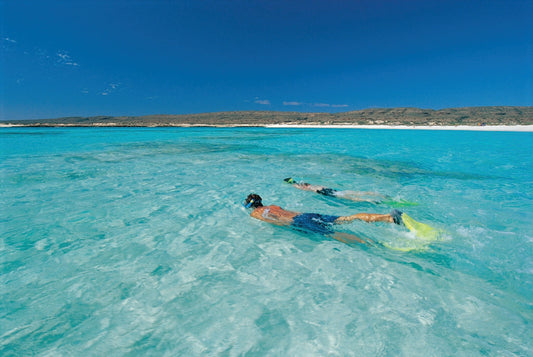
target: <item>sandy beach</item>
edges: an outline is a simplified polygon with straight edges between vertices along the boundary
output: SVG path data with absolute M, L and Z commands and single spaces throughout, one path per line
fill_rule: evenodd
M 389 125 L 358 125 L 342 124 L 334 125 L 312 124 L 303 125 L 299 124 L 266 124 L 262 125 L 248 124 L 239 124 L 223 125 L 201 124 L 192 125 L 190 124 L 185 124 L 181 125 L 161 126 L 156 125 L 146 126 L 147 127 L 229 127 L 254 127 L 277 128 L 303 128 L 346 129 L 401 129 L 405 130 L 409 129 L 414 130 L 447 130 L 470 131 L 496 131 L 519 132 L 533 132 L 533 125 L 522 125 L 506 126 L 502 125 L 470 126 L 406 126 L 399 125 L 395 126 Z M 27 127 L 124 127 L 116 123 L 95 123 L 91 125 L 58 124 L 54 125 L 33 126 L 10 124 L 0 124 L 0 128 Z

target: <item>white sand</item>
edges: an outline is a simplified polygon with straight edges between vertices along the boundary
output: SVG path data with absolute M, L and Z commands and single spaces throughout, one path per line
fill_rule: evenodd
M 427 130 L 452 130 L 475 131 L 503 131 L 526 132 L 533 132 L 533 125 L 517 125 L 513 126 L 499 125 L 492 126 L 488 125 L 484 126 L 462 126 L 464 125 L 456 126 L 408 126 L 374 125 L 346 125 L 342 124 L 338 125 L 322 125 L 318 124 L 314 125 L 286 124 L 280 124 L 278 125 L 275 124 L 271 125 L 265 125 L 265 127 L 272 128 L 336 128 L 340 129 L 344 128 L 353 129 L 404 129 Z
M 343 124 L 333 125 L 311 124 L 304 125 L 298 124 L 236 124 L 224 125 L 190 124 L 178 124 L 172 126 L 179 127 L 255 127 L 278 128 L 324 128 L 347 129 L 403 129 L 426 130 L 452 130 L 475 131 L 501 131 L 524 132 L 533 132 L 533 125 L 520 125 L 510 126 L 504 125 L 488 126 L 403 126 L 399 125 L 395 126 L 389 125 L 357 125 Z M 101 127 L 111 127 L 120 126 L 115 123 L 96 123 L 88 126 Z M 57 124 L 43 127 L 75 127 L 80 126 L 73 124 Z M 26 125 L 10 124 L 5 124 L 1 123 L 0 127 L 23 127 Z

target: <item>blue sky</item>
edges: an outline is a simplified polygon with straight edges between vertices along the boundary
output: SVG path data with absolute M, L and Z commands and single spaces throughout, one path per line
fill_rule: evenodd
M 533 0 L 470 1 L 404 0 L 400 1 L 358 0 L 291 1 L 287 0 L 196 0 L 192 1 L 138 0 L 80 0 L 58 1 L 0 0 L 0 96 L 0 119 L 22 119 L 70 116 L 175 114 L 245 110 L 271 110 L 313 112 L 336 112 L 378 107 L 416 107 L 437 109 L 451 107 L 498 105 L 532 106 L 533 99 Z

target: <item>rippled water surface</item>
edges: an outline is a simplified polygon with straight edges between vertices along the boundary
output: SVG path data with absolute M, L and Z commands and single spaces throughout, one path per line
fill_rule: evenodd
M 533 137 L 532 133 L 329 129 L 36 129 L 0 128 L 0 355 L 15 355 L 242 355 L 473 356 L 477 355 L 524 356 L 532 354 L 533 242 Z M 373 191 L 418 204 L 399 208 L 446 233 L 438 241 L 408 252 L 384 247 L 408 247 L 417 239 L 402 226 L 356 222 L 341 226 L 342 232 L 355 233 L 378 242 L 374 247 L 350 245 L 319 236 L 272 225 L 251 218 L 240 202 L 252 191 L 262 195 L 265 204 L 275 204 L 294 211 L 344 215 L 362 212 L 387 213 L 395 206 L 345 202 L 295 189 L 282 181 L 289 176 L 343 190 Z

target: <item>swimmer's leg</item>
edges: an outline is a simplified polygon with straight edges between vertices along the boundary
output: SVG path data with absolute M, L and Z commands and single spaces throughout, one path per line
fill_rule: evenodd
M 354 191 L 346 190 L 344 191 L 336 191 L 335 196 L 339 198 L 348 200 L 356 202 L 360 202 L 379 203 L 387 198 L 379 193 L 367 191 L 368 192 Z
M 369 246 L 374 246 L 373 241 L 369 239 L 365 240 L 362 239 L 352 234 L 341 232 L 334 232 L 333 234 L 329 235 L 328 236 L 341 242 L 347 244 L 359 243 L 362 244 Z
M 348 216 L 342 216 L 336 219 L 334 223 L 343 223 L 350 222 L 354 220 L 361 220 L 367 222 L 382 222 L 393 223 L 393 217 L 389 214 L 382 214 L 362 213 L 357 214 Z
M 392 216 L 393 222 L 394 223 L 399 225 L 403 224 L 403 222 L 402 218 L 403 212 L 396 209 L 393 209 L 390 213 L 391 218 Z
M 351 201 L 356 202 L 360 202 L 379 203 L 381 200 L 381 198 L 377 198 L 380 196 L 374 196 L 368 195 L 364 192 L 348 191 L 337 191 L 334 193 L 334 197 Z

